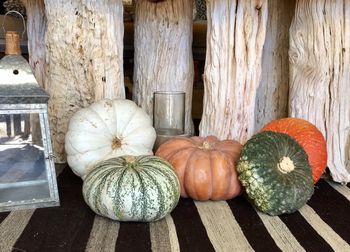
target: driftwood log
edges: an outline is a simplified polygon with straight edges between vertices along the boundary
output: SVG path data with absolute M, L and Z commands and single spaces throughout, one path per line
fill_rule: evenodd
M 46 74 L 46 59 L 45 37 L 47 26 L 47 22 L 45 14 L 45 9 L 44 0 L 21 0 L 26 9 L 27 19 L 27 28 L 28 46 L 29 62 L 31 66 L 36 79 L 41 87 L 45 88 Z
M 64 149 L 64 140 L 69 120 L 78 109 L 85 107 L 97 100 L 105 98 L 125 97 L 125 93 L 123 77 L 123 11 L 122 0 L 99 1 L 89 0 L 45 0 L 45 12 L 47 20 L 46 45 L 47 73 L 46 88 L 50 95 L 49 105 L 50 123 L 54 153 L 56 157 L 56 162 L 62 162 L 66 160 Z
M 342 182 L 350 182 L 350 101 L 349 97 L 350 91 L 350 6 L 350 2 L 345 0 L 326 1 L 322 0 L 298 0 L 294 19 L 290 31 L 290 93 L 289 108 L 291 116 L 306 119 L 316 125 L 326 137 L 328 153 L 328 166 L 335 181 Z
M 46 69 L 47 71 L 46 56 L 45 37 L 47 26 L 47 22 L 45 14 L 45 9 L 44 0 L 21 0 L 26 9 L 27 21 L 28 52 L 30 57 L 29 58 L 29 63 L 31 66 L 34 75 L 38 83 L 42 88 L 46 89 Z M 30 114 L 30 122 L 31 128 L 28 124 L 28 121 L 26 121 L 26 127 L 27 131 L 31 131 L 32 135 L 32 142 L 39 145 L 42 144 L 41 135 L 41 130 L 40 126 L 39 117 L 37 114 Z M 25 132 L 25 136 L 29 134 L 29 132 Z
M 206 62 L 204 76 L 204 83 L 205 89 L 204 96 L 202 120 L 200 124 L 200 135 L 205 136 L 213 134 L 222 139 L 235 139 L 243 143 L 254 133 L 255 114 L 255 102 L 257 90 L 260 82 L 261 72 L 261 61 L 268 16 L 267 0 L 255 1 L 219 0 L 208 0 L 207 5 L 208 21 Z
M 149 115 L 153 118 L 153 91 L 182 91 L 186 93 L 185 132 L 189 134 L 193 132 L 193 125 L 191 113 L 192 105 L 192 96 L 194 72 L 193 67 L 192 44 L 192 30 L 193 0 L 173 0 L 159 1 L 155 3 L 148 0 L 137 0 L 135 8 L 135 46 L 133 100 L 139 105 L 146 110 Z
M 266 123 L 279 118 L 288 117 L 288 100 L 289 78 L 289 59 L 288 55 L 289 45 L 289 30 L 294 14 L 295 4 L 295 0 L 268 0 L 268 19 L 265 43 L 263 48 L 261 82 L 257 92 L 255 115 L 255 132 L 259 131 Z

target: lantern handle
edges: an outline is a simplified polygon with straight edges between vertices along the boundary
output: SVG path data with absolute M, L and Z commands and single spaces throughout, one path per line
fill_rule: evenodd
M 4 16 L 2 24 L 2 28 L 4 32 L 4 34 L 6 34 L 6 30 L 4 24 L 5 26 L 5 22 L 6 16 L 10 13 L 15 13 L 21 17 L 23 21 L 23 30 L 22 35 L 20 39 L 21 41 L 23 38 L 24 34 L 26 30 L 26 26 L 24 17 L 23 16 L 20 12 L 12 10 L 10 11 L 8 11 Z

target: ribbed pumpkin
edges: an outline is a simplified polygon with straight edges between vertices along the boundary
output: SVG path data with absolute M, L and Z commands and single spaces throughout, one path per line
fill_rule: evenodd
M 172 211 L 177 204 L 180 196 L 180 186 L 177 177 L 170 164 L 158 157 L 152 156 L 124 156 L 106 160 L 98 163 L 86 177 L 83 184 L 83 194 L 85 201 L 95 213 L 119 221 L 136 221 L 147 222 L 159 220 Z
M 125 99 L 104 99 L 89 105 L 91 106 L 78 110 L 71 118 L 65 140 L 65 149 L 67 153 L 67 160 L 70 167 L 74 173 L 83 178 L 91 167 L 101 160 L 124 155 L 153 155 L 152 149 L 156 138 L 156 132 L 152 125 L 152 120 L 144 110 L 137 106 L 135 102 Z
M 181 186 L 181 197 L 189 197 L 198 200 L 221 200 L 230 199 L 238 195 L 241 191 L 241 186 L 238 180 L 235 165 L 235 161 L 238 159 L 242 145 L 234 140 L 227 140 L 221 141 L 212 135 L 205 138 L 199 137 L 193 137 L 189 138 L 181 137 L 174 138 L 161 145 L 157 150 L 156 155 L 168 160 L 173 166 L 179 179 Z
M 271 215 L 277 215 L 294 212 L 305 204 L 309 200 L 313 193 L 313 181 L 310 166 L 308 160 L 307 155 L 301 146 L 292 138 L 286 134 L 268 131 L 257 134 L 250 139 L 243 147 L 239 161 L 237 163 L 237 170 L 239 174 L 239 179 L 244 187 L 247 194 L 257 209 Z
M 273 121 L 263 127 L 262 131 L 271 131 L 283 133 L 290 135 L 293 138 L 303 147 L 308 156 L 309 161 L 311 166 L 314 183 L 318 181 L 325 170 L 327 165 L 327 147 L 326 142 L 324 137 L 317 127 L 311 123 L 305 120 L 297 118 L 284 118 L 277 120 Z

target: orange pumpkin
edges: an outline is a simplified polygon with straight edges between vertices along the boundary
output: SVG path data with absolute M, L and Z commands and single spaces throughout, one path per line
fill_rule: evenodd
M 297 118 L 284 118 L 277 120 L 273 121 L 263 127 L 262 131 L 271 131 L 283 133 L 287 134 L 296 140 L 304 149 L 308 156 L 309 161 L 312 169 L 312 175 L 315 184 L 317 182 L 325 170 L 327 165 L 327 148 L 325 138 L 315 125 L 305 120 Z
M 173 166 L 179 179 L 181 187 L 181 197 L 189 197 L 198 200 L 223 200 L 230 199 L 241 193 L 241 185 L 238 179 L 235 163 L 238 159 L 242 147 L 240 143 L 232 140 L 219 141 L 215 136 L 209 136 L 205 138 L 199 137 L 184 138 L 186 137 L 177 137 L 170 140 L 161 145 L 157 150 L 156 155 L 169 161 Z

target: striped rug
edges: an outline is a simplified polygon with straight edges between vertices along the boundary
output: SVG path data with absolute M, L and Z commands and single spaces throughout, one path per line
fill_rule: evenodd
M 152 223 L 121 223 L 97 216 L 84 203 L 81 192 L 82 181 L 67 168 L 58 177 L 61 205 L 60 207 L 0 213 L 0 252 L 15 251 L 65 251 L 88 251 L 92 252 L 101 251 L 159 251 L 163 252 L 172 251 L 269 251 L 350 251 L 350 188 L 322 180 L 316 186 L 315 193 L 310 201 L 295 214 L 272 217 L 258 212 L 242 197 L 238 197 L 232 200 L 217 202 L 197 202 L 187 199 L 181 199 L 178 205 L 172 213 L 162 220 Z

